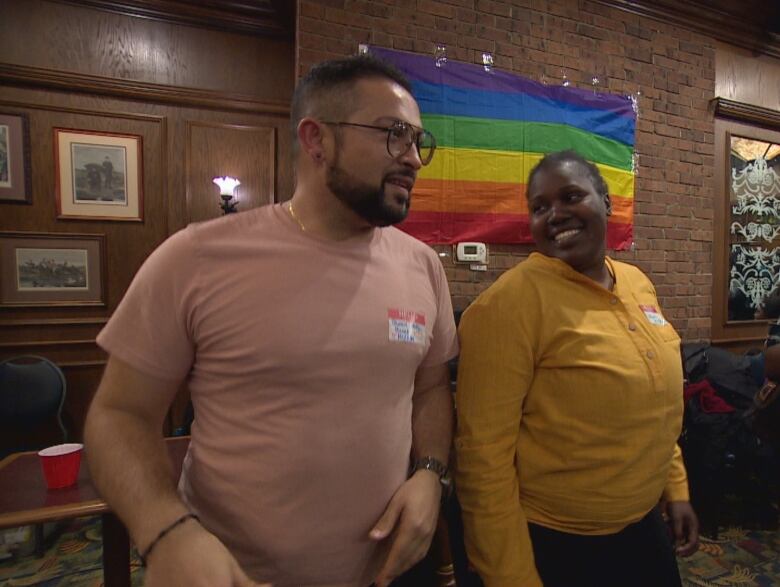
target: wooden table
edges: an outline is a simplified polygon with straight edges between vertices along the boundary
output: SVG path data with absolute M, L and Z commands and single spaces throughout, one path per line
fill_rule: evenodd
M 83 459 L 77 484 L 68 488 L 47 490 L 37 452 L 24 452 L 11 455 L 0 462 L 0 529 L 71 519 L 83 516 L 100 515 L 102 520 L 104 587 L 130 587 L 130 550 L 129 537 L 125 528 L 98 493 L 92 482 L 85 460 Z M 187 436 L 166 439 L 175 477 L 180 477 L 182 462 L 191 438 Z

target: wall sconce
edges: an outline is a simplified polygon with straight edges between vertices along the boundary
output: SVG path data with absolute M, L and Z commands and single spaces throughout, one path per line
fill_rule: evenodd
M 235 188 L 242 183 L 236 178 L 226 176 L 224 177 L 217 177 L 213 178 L 213 183 L 219 187 L 222 201 L 219 205 L 224 214 L 235 213 L 238 202 L 233 200 Z

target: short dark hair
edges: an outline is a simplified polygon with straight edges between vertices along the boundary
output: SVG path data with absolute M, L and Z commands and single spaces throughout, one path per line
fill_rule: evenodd
M 580 164 L 586 172 L 597 193 L 602 196 L 608 196 L 608 187 L 597 166 L 586 159 L 575 150 L 571 149 L 547 154 L 534 166 L 529 175 L 527 185 L 529 189 L 535 177 L 540 171 L 551 168 L 559 164 L 566 162 L 574 162 Z
M 307 116 L 314 116 L 322 118 L 338 119 L 354 108 L 354 97 L 350 95 L 350 91 L 357 82 L 364 79 L 383 78 L 398 84 L 411 94 L 412 86 L 403 74 L 393 66 L 369 54 L 363 54 L 346 58 L 322 62 L 314 66 L 299 82 L 294 92 L 291 105 L 291 126 L 294 149 L 297 149 L 297 127 L 301 119 Z

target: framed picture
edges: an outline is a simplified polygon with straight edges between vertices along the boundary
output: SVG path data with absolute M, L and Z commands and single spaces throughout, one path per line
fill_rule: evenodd
M 30 157 L 29 124 L 28 118 L 25 114 L 0 113 L 0 202 L 8 203 L 32 204 Z
M 143 221 L 142 173 L 142 136 L 55 128 L 56 195 L 58 218 L 130 221 Z
M 0 233 L 0 307 L 23 306 L 104 306 L 106 302 L 105 237 L 99 234 L 35 233 L 7 233 Z

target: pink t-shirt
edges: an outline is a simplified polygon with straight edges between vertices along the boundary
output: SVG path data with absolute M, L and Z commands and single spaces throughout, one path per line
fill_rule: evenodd
M 167 380 L 187 379 L 197 415 L 180 485 L 182 496 L 207 528 L 223 540 L 252 578 L 283 585 L 369 585 L 382 555 L 368 533 L 407 474 L 411 444 L 411 413 L 414 376 L 418 366 L 443 364 L 457 353 L 456 331 L 446 278 L 436 254 L 430 248 L 395 228 L 374 229 L 370 234 L 342 242 L 323 241 L 301 231 L 284 208 L 276 204 L 189 227 L 172 236 L 148 258 L 97 341 L 105 350 L 144 373 Z

